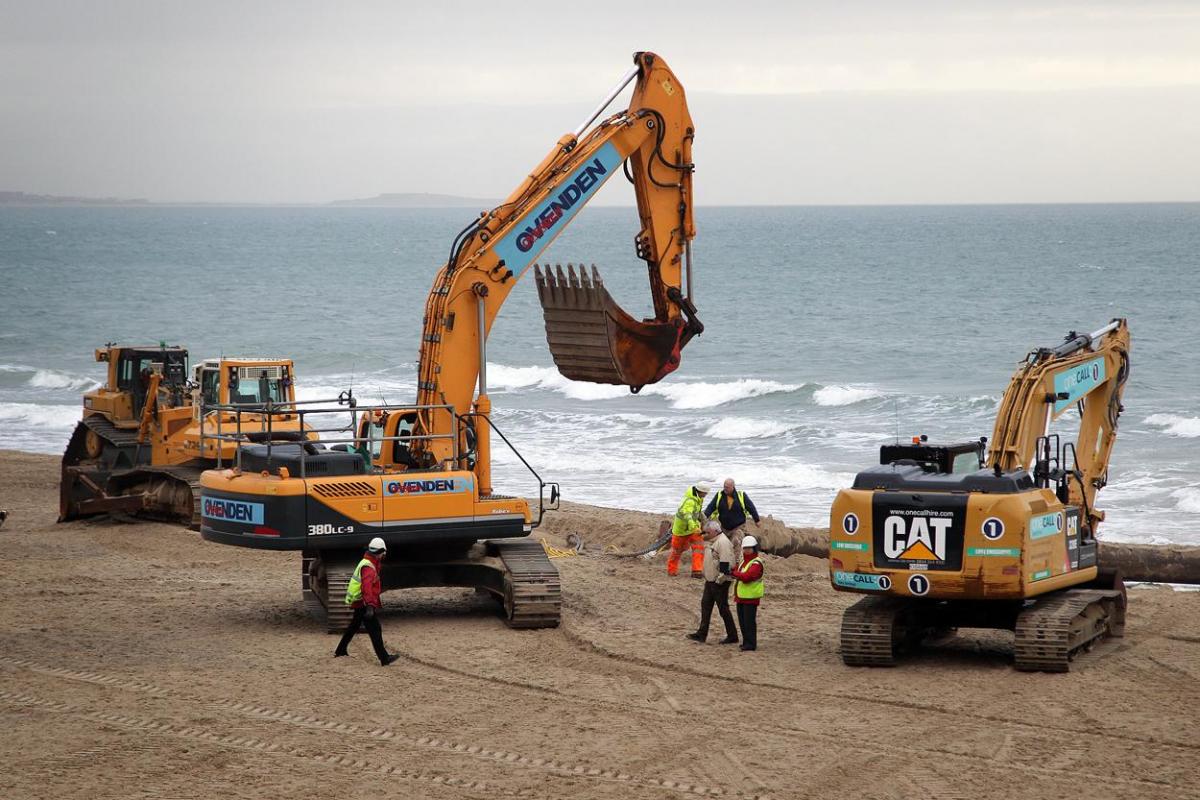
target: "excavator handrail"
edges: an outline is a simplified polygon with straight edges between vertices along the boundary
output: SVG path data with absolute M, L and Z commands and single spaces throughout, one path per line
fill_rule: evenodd
M 270 401 L 263 403 L 227 403 L 202 406 L 205 410 L 217 412 L 217 433 L 207 433 L 201 428 L 201 449 L 206 438 L 240 445 L 252 442 L 243 431 L 241 420 L 242 414 L 254 414 L 261 422 L 258 432 L 267 434 L 266 443 L 269 460 L 274 441 L 272 419 L 277 416 L 297 417 L 299 429 L 306 433 L 339 433 L 350 431 L 353 435 L 343 438 L 320 438 L 321 445 L 346 444 L 361 445 L 365 439 L 357 434 L 359 414 L 370 414 L 375 412 L 416 411 L 422 408 L 412 404 L 382 404 L 360 405 L 345 393 L 333 399 Z M 457 434 L 421 434 L 386 436 L 369 436 L 368 440 L 373 442 L 445 439 L 452 441 L 455 463 L 458 459 Z M 323 414 L 350 414 L 348 425 L 333 428 L 305 427 L 305 416 Z M 226 435 L 222 429 L 222 412 L 229 413 L 236 418 L 236 431 Z M 302 447 L 300 452 L 301 478 L 307 477 L 305 466 L 308 454 Z M 427 408 L 453 412 L 452 408 L 444 404 L 435 404 Z M 240 470 L 242 451 L 240 446 L 236 449 L 235 464 Z M 218 447 L 217 468 L 223 468 L 221 453 Z M 334 402 L 338 407 L 329 407 Z M 317 406 L 308 409 L 302 406 Z
M 539 483 L 538 502 L 538 516 L 536 521 L 531 524 L 533 528 L 539 527 L 547 510 L 559 510 L 560 486 L 558 482 L 545 482 L 538 473 L 488 415 L 474 412 L 464 414 L 458 415 L 458 421 L 460 428 L 467 418 L 476 418 L 483 419 L 492 431 L 499 435 L 503 441 L 535 478 Z M 545 491 L 546 487 L 551 487 L 550 504 L 547 508 L 545 501 Z

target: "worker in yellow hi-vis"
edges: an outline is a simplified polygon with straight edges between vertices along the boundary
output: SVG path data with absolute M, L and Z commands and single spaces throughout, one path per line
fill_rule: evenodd
M 672 528 L 671 550 L 667 562 L 667 573 L 673 576 L 678 574 L 679 563 L 685 547 L 691 546 L 691 573 L 693 577 L 703 577 L 704 543 L 701 531 L 701 526 L 703 519 L 703 500 L 712 488 L 708 482 L 702 481 L 689 487 L 673 519 Z

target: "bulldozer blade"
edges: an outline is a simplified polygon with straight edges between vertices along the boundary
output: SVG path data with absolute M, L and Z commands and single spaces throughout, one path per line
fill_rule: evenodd
M 678 367 L 686 324 L 682 319 L 668 322 L 635 320 L 610 297 L 594 265 L 589 272 L 582 264 L 577 274 L 574 265 L 568 264 L 565 273 L 560 264 L 553 269 L 535 264 L 535 278 L 544 314 L 548 344 L 555 364 L 562 375 L 573 380 L 630 386 L 635 393 L 643 386 L 658 381 Z

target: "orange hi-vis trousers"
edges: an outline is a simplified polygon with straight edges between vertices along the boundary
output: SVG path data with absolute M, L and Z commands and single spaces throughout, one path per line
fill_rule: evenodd
M 693 534 L 681 536 L 672 536 L 671 543 L 671 550 L 667 562 L 667 571 L 669 575 L 677 575 L 680 561 L 686 546 L 690 543 L 691 547 L 691 569 L 693 574 L 699 574 L 703 572 L 704 549 L 704 543 L 702 535 L 698 532 Z

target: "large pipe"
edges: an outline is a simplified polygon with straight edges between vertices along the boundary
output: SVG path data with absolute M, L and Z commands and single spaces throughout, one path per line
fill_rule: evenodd
M 634 66 L 629 70 L 583 123 L 575 129 L 573 133 L 576 139 L 599 117 L 616 97 L 640 72 L 640 66 Z

